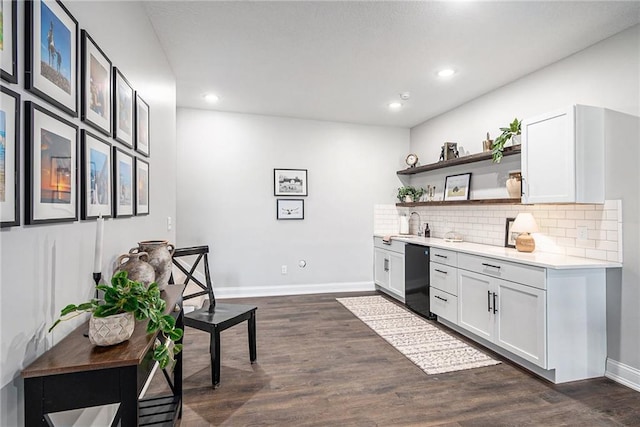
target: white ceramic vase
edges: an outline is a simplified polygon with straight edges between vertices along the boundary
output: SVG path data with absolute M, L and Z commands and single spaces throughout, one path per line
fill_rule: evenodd
M 135 319 L 133 313 L 126 312 L 105 317 L 96 317 L 91 315 L 89 323 L 89 339 L 92 344 L 99 346 L 108 346 L 118 344 L 127 340 L 132 336 L 135 326 Z

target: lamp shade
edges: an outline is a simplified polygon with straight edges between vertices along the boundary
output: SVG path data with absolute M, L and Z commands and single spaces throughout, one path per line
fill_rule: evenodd
M 529 233 L 538 232 L 539 230 L 535 219 L 531 213 L 519 213 L 516 218 L 511 228 L 511 232 L 522 233 Z

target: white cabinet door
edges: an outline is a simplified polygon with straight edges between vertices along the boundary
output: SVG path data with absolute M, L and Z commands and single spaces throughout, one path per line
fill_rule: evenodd
M 523 193 L 522 198 L 524 203 L 548 203 L 575 202 L 575 140 L 574 111 L 572 107 L 566 109 L 522 121 L 522 158 Z
M 390 262 L 388 252 L 374 247 L 374 283 L 386 289 L 389 289 L 389 278 Z
M 503 348 L 541 367 L 546 368 L 546 292 L 543 290 L 499 279 L 493 279 L 495 286 L 494 291 L 497 295 L 496 329 L 493 341 Z
M 492 278 L 484 275 L 464 270 L 458 270 L 458 325 L 479 336 L 488 340 L 492 340 L 494 325 L 492 284 L 491 283 Z
M 405 268 L 404 255 L 399 253 L 391 252 L 387 254 L 389 258 L 390 269 L 389 276 L 389 288 L 391 291 L 404 298 L 405 290 Z

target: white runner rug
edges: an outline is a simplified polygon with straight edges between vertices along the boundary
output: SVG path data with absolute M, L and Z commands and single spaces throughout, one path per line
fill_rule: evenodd
M 494 359 L 434 326 L 424 319 L 393 303 L 380 296 L 336 298 L 337 300 L 379 335 L 429 375 L 500 364 Z

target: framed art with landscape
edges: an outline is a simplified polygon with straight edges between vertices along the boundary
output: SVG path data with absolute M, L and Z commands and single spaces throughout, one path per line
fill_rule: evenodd
M 136 92 L 136 130 L 135 147 L 136 151 L 148 157 L 150 154 L 150 147 L 149 134 L 150 130 L 149 113 L 149 106 Z
M 471 172 L 462 174 L 447 176 L 445 180 L 444 201 L 450 201 L 469 200 L 470 192 L 470 186 Z
M 119 69 L 114 68 L 113 101 L 113 120 L 114 118 L 113 130 L 115 139 L 128 147 L 133 148 L 134 136 L 134 90 L 126 79 L 122 74 Z
M 0 227 L 7 227 L 20 225 L 19 213 L 20 209 L 20 142 L 20 95 L 0 85 Z
M 111 153 L 112 149 L 110 143 L 89 132 L 82 130 L 82 192 L 81 219 L 91 219 L 101 217 L 106 218 L 112 216 L 112 168 Z
M 25 201 L 25 223 L 34 224 L 73 221 L 78 219 L 77 208 L 78 183 L 77 179 L 78 149 L 78 126 L 64 119 L 34 103 L 27 101 L 25 105 L 25 163 L 26 167 L 25 180 L 28 195 Z
M 112 123 L 111 114 L 112 99 L 111 94 L 112 70 L 111 62 L 86 31 L 82 30 L 82 68 L 81 86 L 82 90 L 81 119 L 94 128 L 107 136 L 111 136 L 111 127 Z
M 136 206 L 135 215 L 148 215 L 150 210 L 149 209 L 149 163 L 141 159 L 136 157 L 135 162 L 135 171 L 136 187 L 135 204 Z
M 307 170 L 305 169 L 274 169 L 274 196 L 307 196 L 308 191 Z
M 26 14 L 27 18 L 25 71 L 26 77 L 25 88 L 39 97 L 64 111 L 73 117 L 77 117 L 77 47 L 78 25 L 76 20 L 60 1 L 48 0 L 34 0 L 25 2 Z
M 0 77 L 10 83 L 17 83 L 17 27 L 17 0 L 0 0 Z
M 113 159 L 114 167 L 113 180 L 114 196 L 113 200 L 114 208 L 114 216 L 119 218 L 133 216 L 134 212 L 134 172 L 133 157 L 118 147 L 113 147 Z

